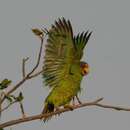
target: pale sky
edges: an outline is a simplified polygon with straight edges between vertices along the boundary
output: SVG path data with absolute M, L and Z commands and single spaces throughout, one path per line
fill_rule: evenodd
M 63 16 L 71 21 L 74 30 L 74 34 L 88 30 L 93 31 L 93 35 L 91 37 L 85 50 L 83 60 L 87 61 L 91 68 L 89 76 L 85 77 L 82 83 L 82 90 L 80 97 L 83 102 L 93 100 L 99 97 L 104 97 L 104 103 L 123 106 L 130 107 L 130 68 L 129 70 L 130 62 L 130 2 L 127 0 L 52 0 L 5 0 L 0 0 L 0 71 L 0 81 L 4 78 L 8 78 L 12 80 L 14 85 L 20 80 L 22 75 L 21 72 L 21 64 L 22 58 L 29 56 L 30 60 L 27 65 L 27 70 L 29 71 L 36 61 L 36 58 L 39 47 L 39 40 L 35 37 L 31 31 L 31 28 L 39 27 L 38 28 L 44 27 L 49 28 L 57 18 Z M 42 130 L 60 129 L 65 130 L 70 129 L 79 130 L 128 130 L 130 127 L 130 112 L 120 112 L 112 110 L 95 107 L 88 107 L 65 113 L 59 117 L 54 118 L 45 124 L 39 121 L 39 120 L 21 124 L 12 127 L 13 130 L 31 130 L 35 129 Z M 42 111 L 44 100 L 50 91 L 44 87 L 41 76 L 40 76 L 25 83 L 18 91 L 22 91 L 25 97 L 24 102 L 25 111 L 28 116 L 31 115 L 38 114 Z M 13 106 L 7 111 L 2 114 L 2 122 L 5 121 L 18 118 L 21 116 L 18 104 L 17 106 Z

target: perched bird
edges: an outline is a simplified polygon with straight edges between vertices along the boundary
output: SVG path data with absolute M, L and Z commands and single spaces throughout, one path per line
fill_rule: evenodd
M 46 113 L 52 112 L 56 110 L 61 106 L 68 107 L 71 109 L 71 107 L 70 103 L 73 98 L 74 100 L 74 97 L 79 97 L 77 95 L 80 90 L 80 84 L 83 77 L 89 73 L 89 66 L 86 62 L 82 61 L 80 61 L 83 55 L 83 50 L 88 41 L 90 37 L 92 32 L 89 33 L 88 31 L 77 35 L 78 36 L 73 36 L 73 32 L 71 24 L 69 20 L 65 20 L 65 18 L 61 18 L 54 22 L 56 23 L 51 26 L 51 28 L 48 32 L 47 44 L 46 44 L 45 48 L 45 52 L 43 70 L 43 75 L 44 81 L 46 86 L 48 86 L 53 89 L 51 91 L 45 100 L 44 104 L 44 108 L 42 112 L 43 114 Z M 46 121 L 51 117 L 48 117 L 42 120 Z

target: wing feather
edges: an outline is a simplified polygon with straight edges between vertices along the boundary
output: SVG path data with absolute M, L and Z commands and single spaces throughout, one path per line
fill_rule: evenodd
M 71 24 L 69 20 L 67 21 L 63 18 L 56 21 L 55 20 L 55 24 L 51 26 L 51 28 L 49 31 L 48 37 L 47 39 L 47 43 L 45 47 L 45 54 L 44 61 L 43 72 L 43 76 L 45 80 L 45 84 L 49 86 L 50 87 L 54 87 L 58 85 L 58 84 L 64 77 L 66 75 L 69 73 L 69 67 L 71 66 L 73 57 L 74 57 L 74 53 L 72 53 L 76 50 L 74 48 L 73 33 Z
M 74 42 L 77 52 L 77 58 L 80 59 L 81 59 L 83 55 L 83 51 L 86 45 L 87 44 L 90 37 L 92 33 L 91 31 L 90 34 L 88 30 L 87 32 L 82 32 L 82 33 L 77 35 L 77 36 L 74 37 Z

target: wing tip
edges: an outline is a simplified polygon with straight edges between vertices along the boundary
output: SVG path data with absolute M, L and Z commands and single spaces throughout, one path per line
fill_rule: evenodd
M 56 19 L 58 20 L 55 20 L 54 24 L 52 24 L 51 28 L 55 30 L 56 32 L 60 31 L 58 32 L 63 32 L 70 33 L 73 38 L 73 31 L 71 23 L 69 19 L 65 19 L 65 17 L 60 17 L 58 18 Z

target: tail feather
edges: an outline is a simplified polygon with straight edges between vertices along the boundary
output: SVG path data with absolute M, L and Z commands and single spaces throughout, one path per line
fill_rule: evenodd
M 50 103 L 46 103 L 44 108 L 42 112 L 42 114 L 46 114 L 54 111 L 54 104 Z M 53 117 L 51 116 L 47 117 L 44 117 L 43 120 L 45 122 L 51 119 Z

